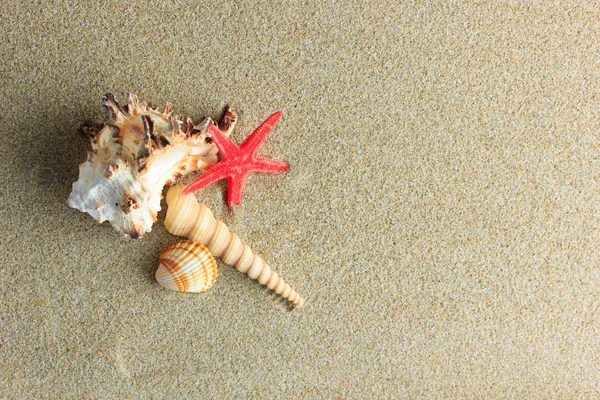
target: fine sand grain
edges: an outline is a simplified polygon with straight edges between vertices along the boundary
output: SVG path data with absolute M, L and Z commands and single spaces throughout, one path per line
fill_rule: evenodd
M 139 1 L 39 2 L 11 0 L 0 2 L 0 323 L 0 399 L 201 399 L 600 398 L 600 117 L 600 4 L 592 1 L 336 2 L 145 2 Z M 276 175 L 250 175 L 241 206 L 227 210 L 225 183 L 214 184 L 197 193 L 206 204 L 307 299 L 305 307 L 296 311 L 241 273 L 224 264 L 214 287 L 204 294 L 180 294 L 162 289 L 153 279 L 160 250 L 176 239 L 164 229 L 164 208 L 152 230 L 141 240 L 123 240 L 111 227 L 65 205 L 89 141 L 79 134 L 82 126 L 101 124 L 107 116 L 98 99 L 107 90 L 124 99 L 127 90 L 158 106 L 171 101 L 175 110 L 199 121 L 205 116 L 218 118 L 227 104 L 242 113 L 232 139 L 239 143 L 266 117 L 279 109 L 284 113 L 258 154 L 290 163 L 289 171 Z

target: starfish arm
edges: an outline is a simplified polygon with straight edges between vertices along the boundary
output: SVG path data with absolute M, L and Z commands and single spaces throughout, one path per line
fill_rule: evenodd
M 262 144 L 269 133 L 282 114 L 280 111 L 278 111 L 267 118 L 262 124 L 257 127 L 247 139 L 240 145 L 240 149 L 245 153 L 249 153 L 254 154 Z
M 210 168 L 203 174 L 197 178 L 183 190 L 183 196 L 194 192 L 206 186 L 223 179 L 230 175 L 229 166 L 227 163 L 222 161 L 222 162 L 217 164 Z
M 242 198 L 244 182 L 245 180 L 245 175 L 234 177 L 230 177 L 228 180 L 228 206 L 230 207 L 234 205 L 240 204 Z
M 289 164 L 280 161 L 258 156 L 255 156 L 252 165 L 251 169 L 253 172 L 264 173 L 270 173 L 279 172 L 289 168 Z
M 240 153 L 239 149 L 231 139 L 223 134 L 216 126 L 210 124 L 209 131 L 211 134 L 212 139 L 215 144 L 224 157 L 236 155 Z

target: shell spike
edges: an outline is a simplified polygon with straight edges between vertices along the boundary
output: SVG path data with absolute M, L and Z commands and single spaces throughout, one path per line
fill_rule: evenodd
M 112 93 L 108 92 L 101 97 L 101 101 L 104 107 L 108 109 L 109 113 L 109 120 L 116 120 L 124 114 L 124 111 Z
M 146 232 L 150 231 L 159 210 L 163 187 L 186 175 L 210 168 L 218 161 L 216 146 L 205 139 L 209 137 L 208 132 L 188 128 L 194 124 L 186 117 L 174 117 L 168 105 L 164 113 L 147 106 L 146 102 L 140 102 L 135 94 L 127 93 L 127 105 L 121 106 L 112 93 L 105 93 L 100 100 L 109 113 L 109 118 L 102 129 L 90 136 L 90 143 L 87 160 L 79 165 L 79 180 L 74 183 L 67 203 L 72 207 L 89 214 L 98 222 L 109 221 L 113 227 L 126 237 L 141 237 Z M 207 127 L 214 122 L 208 118 L 198 125 Z
M 136 115 L 141 109 L 138 98 L 135 94 L 128 92 L 127 95 L 128 103 L 127 110 L 129 115 L 132 116 Z
M 236 113 L 233 112 L 229 106 L 227 106 L 222 119 L 218 126 L 219 130 L 223 131 L 226 136 L 229 136 L 233 129 L 233 128 L 237 122 L 238 117 Z

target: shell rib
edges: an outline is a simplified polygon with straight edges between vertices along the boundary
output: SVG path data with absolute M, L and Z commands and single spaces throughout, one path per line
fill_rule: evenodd
M 110 92 L 102 96 L 102 102 L 109 112 L 109 119 L 98 133 L 90 129 L 91 144 L 86 161 L 79 166 L 79 180 L 73 184 L 72 191 L 67 201 L 70 206 L 88 213 L 100 223 L 108 220 L 114 228 L 127 237 L 138 238 L 150 230 L 159 210 L 163 186 L 172 184 L 177 178 L 209 168 L 218 161 L 218 150 L 209 137 L 208 127 L 215 122 L 208 117 L 196 126 L 186 116 L 173 116 L 171 106 L 167 105 L 163 112 L 138 101 L 137 96 L 128 93 L 128 105 L 121 106 Z M 226 136 L 232 131 L 238 116 L 228 108 L 219 128 Z
M 198 242 L 192 241 L 179 241 L 169 245 L 162 250 L 160 254 L 160 263 L 155 275 L 157 282 L 162 286 L 171 290 L 186 292 L 203 292 L 210 288 L 214 283 L 218 274 L 216 261 L 210 252 L 205 246 Z
M 193 195 L 183 196 L 182 192 L 184 187 L 181 183 L 170 188 L 167 194 L 167 212 L 165 223 L 167 230 L 174 235 L 185 237 L 204 244 L 216 257 L 220 257 L 225 263 L 232 265 L 241 272 L 245 273 L 251 278 L 257 280 L 262 284 L 292 302 L 299 307 L 303 305 L 304 301 L 293 288 L 288 285 L 279 275 L 268 266 L 260 256 L 254 254 L 250 248 L 234 233 L 230 232 L 226 225 L 221 221 L 215 218 L 211 210 L 203 204 L 198 202 Z

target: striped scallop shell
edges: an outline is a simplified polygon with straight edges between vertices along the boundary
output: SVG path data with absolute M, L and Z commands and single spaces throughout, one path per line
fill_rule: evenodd
M 217 277 L 217 264 L 211 252 L 201 243 L 194 241 L 179 241 L 169 245 L 162 250 L 160 254 L 160 264 L 155 274 L 156 279 L 159 284 L 164 287 L 171 290 L 187 292 L 204 292 L 212 286 Z

